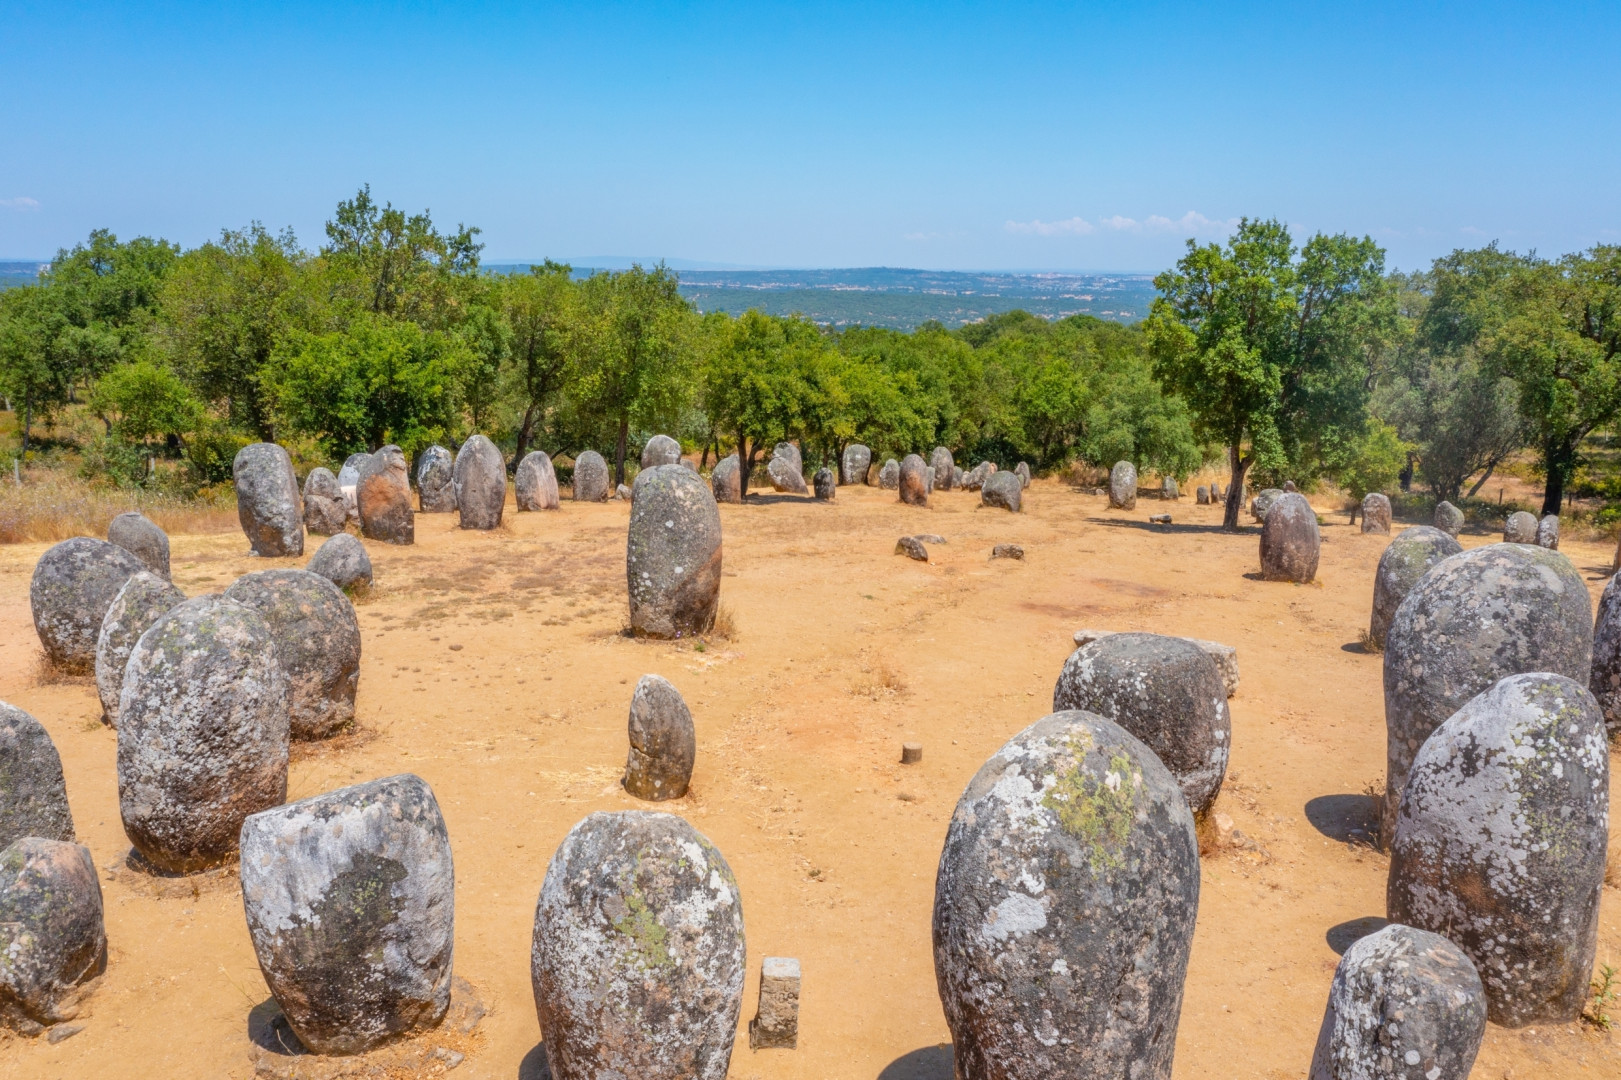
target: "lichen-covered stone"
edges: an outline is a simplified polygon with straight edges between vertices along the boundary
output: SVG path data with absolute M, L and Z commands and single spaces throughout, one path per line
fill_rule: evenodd
M 159 526 L 137 511 L 128 511 L 115 516 L 109 525 L 107 537 L 108 541 L 129 551 L 142 561 L 151 572 L 165 579 L 170 578 L 170 543 L 166 534 Z
M 1315 512 L 1303 495 L 1293 492 L 1281 494 L 1266 512 L 1260 536 L 1260 558 L 1262 574 L 1266 580 L 1308 583 L 1314 579 L 1320 557 L 1320 535 Z
M 981 487 L 981 505 L 996 508 L 1001 508 L 1016 513 L 1022 510 L 1022 486 L 1017 475 L 1010 472 L 998 472 L 986 477 Z
M 107 951 L 102 896 L 90 850 L 70 841 L 30 836 L 17 839 L 0 851 L 0 1024 L 27 1032 L 77 1017 L 83 984 L 105 971 Z
M 649 674 L 640 679 L 633 694 L 628 723 L 629 749 L 623 783 L 626 792 L 640 799 L 658 801 L 681 798 L 687 792 L 695 759 L 696 747 L 695 729 L 690 712 L 678 690 L 662 677 Z
M 1485 985 L 1490 1020 L 1508 1027 L 1576 1020 L 1586 1004 L 1596 949 L 1608 836 L 1609 760 L 1606 733 L 1596 702 L 1583 684 L 1562 676 L 1538 672 L 1508 676 L 1464 705 L 1432 734 L 1415 758 L 1403 792 L 1392 845 L 1387 902 L 1391 920 L 1446 935 L 1473 960 Z
M 1543 516 L 1538 522 L 1534 541 L 1540 546 L 1550 550 L 1559 550 L 1559 516 L 1554 514 L 1548 514 Z
M 1179 488 L 1174 477 L 1167 475 L 1162 477 L 1161 494 L 1162 500 L 1179 500 L 1180 496 Z
M 1407 528 L 1393 539 L 1382 554 L 1376 572 L 1369 633 L 1369 638 L 1377 646 L 1383 648 L 1391 621 L 1403 600 L 1428 570 L 1443 559 L 1462 551 L 1460 544 L 1452 537 L 1438 529 L 1427 526 Z
M 808 494 L 808 489 L 802 474 L 802 459 L 797 446 L 785 442 L 776 444 L 767 466 L 768 475 L 775 491 L 796 494 Z
M 1361 506 L 1362 514 L 1361 533 L 1387 535 L 1391 532 L 1392 518 L 1392 507 L 1388 496 L 1378 492 L 1370 492 L 1364 496 Z
M 548 453 L 536 450 L 525 455 L 516 468 L 514 482 L 517 510 L 522 511 L 560 510 L 560 496 L 554 468 Z
M 1383 671 L 1387 744 L 1386 789 L 1380 833 L 1386 845 L 1393 834 L 1398 803 L 1414 755 L 1440 724 L 1474 697 L 1507 676 L 1533 671 L 1564 675 L 1585 684 L 1590 673 L 1593 637 L 1591 606 L 1585 584 L 1565 556 L 1532 546 L 1503 544 L 1473 549 L 1442 560 L 1427 572 L 1399 606 L 1386 636 Z
M 74 824 L 68 801 L 60 757 L 47 730 L 27 712 L 0 701 L 0 848 L 25 835 L 69 842 L 75 838 Z
M 1101 637 L 1076 649 L 1065 662 L 1053 694 L 1053 711 L 1082 710 L 1111 719 L 1150 748 L 1175 778 L 1195 816 L 1206 812 L 1218 795 L 1225 776 L 1231 739 L 1231 723 L 1224 683 L 1214 661 L 1198 646 L 1184 638 L 1144 633 L 1117 633 Z
M 721 524 L 715 498 L 697 475 L 674 464 L 645 470 L 636 477 L 627 540 L 627 575 L 632 633 L 666 639 L 706 633 L 712 628 L 719 599 L 722 564 Z
M 591 814 L 568 833 L 549 864 L 537 906 L 532 942 L 532 984 L 549 1065 L 556 1080 L 724 1080 L 743 999 L 745 953 L 743 914 L 735 878 L 719 850 L 681 818 L 658 812 L 627 811 Z
M 1589 688 L 1598 702 L 1611 738 L 1621 738 L 1621 573 L 1612 576 L 1602 593 L 1595 622 L 1593 650 Z
M 421 511 L 425 513 L 453 512 L 458 510 L 454 482 L 454 457 L 447 448 L 435 444 L 423 451 L 418 460 L 416 478 Z
M 1461 510 L 1449 502 L 1444 500 L 1436 505 L 1433 521 L 1435 527 L 1450 536 L 1457 537 L 1461 531 L 1464 521 L 1464 516 Z
M 240 524 L 255 555 L 270 557 L 298 556 L 303 554 L 304 535 L 300 492 L 289 455 L 285 449 L 277 444 L 260 442 L 243 447 L 233 459 L 233 473 Z
M 1003 543 L 994 545 L 990 558 L 995 559 L 1004 559 L 1023 560 L 1025 555 L 1024 548 L 1018 544 Z
M 640 458 L 640 468 L 645 469 L 661 465 L 681 464 L 681 448 L 678 441 L 668 435 L 658 434 L 648 440 L 643 449 Z
M 97 641 L 94 672 L 105 723 L 117 727 L 120 697 L 127 661 L 141 635 L 163 615 L 186 600 L 184 593 L 167 580 L 155 574 L 143 571 L 130 577 L 107 610 Z
M 960 1080 L 1097 1076 L 1160 1080 L 1169 1078 L 1199 893 L 1199 864 L 1193 819 L 1181 790 L 1153 752 L 1112 721 L 1080 711 L 1051 714 L 1008 741 L 976 774 L 956 806 L 939 864 L 933 922 L 935 970 Z
M 879 471 L 878 478 L 878 485 L 881 490 L 898 490 L 900 477 L 900 464 L 892 458 L 887 459 Z
M 414 544 L 414 519 L 407 463 L 402 450 L 397 446 L 390 444 L 369 455 L 361 466 L 356 492 L 357 505 L 362 535 L 367 538 L 399 545 Z
M 1259 492 L 1255 498 L 1251 501 L 1250 510 L 1255 521 L 1264 523 L 1270 509 L 1286 492 L 1278 488 L 1268 488 Z
M 862 444 L 855 443 L 847 445 L 841 457 L 841 482 L 847 485 L 866 484 L 872 460 L 871 449 Z
M 1128 510 L 1134 509 L 1136 504 L 1137 484 L 1137 473 L 1134 465 L 1128 461 L 1118 461 L 1111 470 L 1108 487 L 1110 507 Z
M 1027 462 L 1021 460 L 1015 467 L 1013 471 L 1020 481 L 1021 487 L 1028 488 L 1031 481 L 1031 472 L 1030 467 Z
M 1310 1080 L 1468 1080 L 1487 1023 L 1485 989 L 1470 958 L 1444 936 L 1394 923 L 1353 943 L 1337 965 L 1311 1067 Z
M 275 643 L 276 656 L 286 676 L 291 739 L 303 740 L 324 738 L 353 723 L 361 653 L 361 638 L 354 607 L 334 581 L 307 570 L 268 570 L 242 576 L 226 589 L 224 595 L 255 610 L 267 624 Z
M 749 1043 L 751 1049 L 796 1048 L 797 1042 L 801 968 L 798 959 L 781 957 L 766 957 L 761 966 L 757 1015 L 749 1024 Z
M 966 490 L 980 490 L 986 478 L 997 471 L 995 464 L 984 460 L 967 472 L 960 486 Z
M 121 815 L 126 833 L 141 856 L 164 872 L 187 872 L 223 862 L 236 851 L 242 821 L 251 814 L 283 803 L 286 794 L 289 728 L 287 683 L 269 627 L 256 611 L 221 595 L 192 598 L 164 615 L 140 638 L 128 661 L 119 712 L 117 767 Z
M 453 480 L 461 528 L 485 531 L 497 528 L 501 524 L 506 494 L 506 478 L 504 458 L 492 441 L 482 434 L 474 434 L 465 441 L 457 453 L 453 468 Z
M 928 482 L 926 472 L 927 466 L 918 454 L 910 454 L 901 462 L 898 472 L 897 488 L 901 502 L 909 505 L 928 506 Z
M 325 578 L 344 591 L 368 588 L 373 584 L 373 571 L 369 555 L 360 540 L 347 533 L 340 533 L 325 541 L 306 565 L 306 569 Z
M 932 451 L 928 463 L 935 471 L 935 486 L 942 490 L 949 490 L 952 486 L 952 481 L 955 474 L 955 464 L 951 453 L 947 447 L 939 446 Z
M 1502 540 L 1507 543 L 1533 544 L 1537 542 L 1538 521 L 1534 514 L 1524 511 L 1517 511 L 1507 517 Z
M 735 453 L 719 461 L 711 473 L 711 484 L 712 494 L 716 502 L 737 503 L 742 502 L 740 469 L 738 455 Z
M 304 524 L 307 531 L 312 535 L 330 536 L 343 532 L 349 519 L 348 502 L 336 476 L 325 467 L 316 467 L 307 475 L 303 491 Z
M 1216 666 L 1224 686 L 1225 696 L 1229 699 L 1235 695 L 1240 683 L 1236 647 L 1208 640 L 1185 637 L 1181 639 L 1200 649 Z M 1103 629 L 1090 628 L 1077 631 L 1072 635 L 1075 646 L 1081 647 L 1114 633 Z
M 812 485 L 815 499 L 823 501 L 832 501 L 836 496 L 836 481 L 832 471 L 824 467 L 818 470 L 814 475 Z
M 921 541 L 916 536 L 903 536 L 897 540 L 894 553 L 904 555 L 916 561 L 929 562 L 929 557 L 927 550 Z
M 88 537 L 77 537 L 54 545 L 41 556 L 35 567 L 29 589 L 33 623 L 50 663 L 69 674 L 85 674 L 93 670 L 97 643 L 105 613 L 130 577 L 148 569 L 138 557 L 118 545 Z
M 614 497 L 619 500 L 628 501 L 633 500 L 634 495 L 631 488 L 624 484 L 620 484 L 615 486 L 615 492 Z
M 594 502 L 606 502 L 611 494 L 608 466 L 602 455 L 593 450 L 586 450 L 575 458 L 572 485 L 572 496 L 575 501 Z
M 446 827 L 432 789 L 416 775 L 402 774 L 345 788 L 252 815 L 242 824 L 240 877 L 248 927 L 262 973 L 295 1034 L 308 1049 L 323 1054 L 357 1054 L 409 1033 L 435 1027 L 444 1016 L 450 999 L 454 918 L 454 869 Z

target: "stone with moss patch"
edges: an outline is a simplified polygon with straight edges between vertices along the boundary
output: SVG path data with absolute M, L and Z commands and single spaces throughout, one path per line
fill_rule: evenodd
M 1369 638 L 1378 647 L 1383 647 L 1392 620 L 1402 601 L 1428 570 L 1443 559 L 1461 552 L 1462 548 L 1454 538 L 1441 530 L 1426 525 L 1406 529 L 1393 539 L 1382 554 L 1376 570 Z
M 29 836 L 12 841 L 0 854 L 0 1025 L 37 1035 L 43 1027 L 76 1017 L 86 983 L 105 971 L 107 951 L 100 886 L 89 849 L 73 842 Z
M 1602 594 L 1595 623 L 1593 655 L 1589 688 L 1599 703 L 1611 739 L 1621 739 L 1621 573 L 1611 577 Z
M 68 800 L 61 761 L 57 749 L 45 728 L 31 714 L 0 701 L 0 848 L 24 836 L 70 841 L 75 838 L 74 823 Z
M 84 674 L 93 671 L 97 642 L 105 615 L 121 589 L 131 576 L 148 569 L 136 555 L 115 544 L 88 537 L 77 537 L 51 546 L 36 563 L 30 586 L 30 603 L 37 634 L 51 664 L 70 674 Z
M 334 582 L 308 570 L 267 570 L 239 577 L 223 594 L 255 610 L 264 619 L 274 639 L 277 659 L 286 675 L 291 737 L 300 740 L 325 738 L 347 727 L 354 719 L 362 642 L 354 606 Z

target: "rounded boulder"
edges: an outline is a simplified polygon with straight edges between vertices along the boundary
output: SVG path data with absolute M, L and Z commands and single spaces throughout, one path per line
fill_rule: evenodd
M 734 453 L 718 462 L 712 471 L 711 482 L 712 494 L 717 503 L 738 503 L 742 502 L 740 469 L 738 455 Z
M 1378 648 L 1384 646 L 1390 624 L 1402 601 L 1428 570 L 1444 559 L 1463 551 L 1457 540 L 1438 529 L 1426 525 L 1406 529 L 1393 539 L 1382 554 L 1376 570 L 1369 638 Z
M 777 443 L 767 464 L 767 472 L 774 490 L 778 492 L 798 494 L 807 494 L 809 490 L 802 475 L 802 460 L 798 447 L 788 443 Z
M 151 572 L 165 579 L 170 578 L 170 544 L 166 532 L 140 512 L 130 511 L 115 516 L 109 525 L 107 538 L 109 542 L 125 549 L 142 561 Z
M 461 528 L 485 531 L 497 528 L 501 523 L 506 495 L 506 478 L 504 458 L 492 441 L 482 434 L 475 434 L 463 443 L 456 456 L 453 468 L 453 483 Z
M 1434 527 L 1455 538 L 1459 535 L 1464 524 L 1464 516 L 1461 510 L 1449 502 L 1444 500 L 1436 505 L 1433 519 Z
M 955 465 L 951 452 L 946 448 L 941 446 L 935 448 L 931 453 L 928 463 L 935 471 L 935 486 L 942 490 L 948 490 L 952 487 Z
M 1621 738 L 1621 573 L 1612 576 L 1602 593 L 1595 622 L 1593 652 L 1589 688 L 1599 705 L 1612 738 Z
M 607 502 L 611 493 L 607 463 L 599 453 L 588 449 L 577 456 L 573 469 L 572 496 L 575 501 L 594 502 Z
M 1371 492 L 1364 496 L 1361 506 L 1362 516 L 1362 533 L 1387 535 L 1391 532 L 1392 518 L 1392 507 L 1388 496 L 1378 492 Z
M 695 729 L 691 714 L 678 690 L 662 677 L 650 674 L 640 678 L 633 695 L 628 723 L 629 749 L 622 785 L 629 794 L 649 802 L 682 798 L 688 790 L 696 752 Z
M 1111 470 L 1108 487 L 1110 508 L 1130 510 L 1135 508 L 1137 489 L 1137 472 L 1134 465 L 1128 461 L 1118 461 Z
M 910 454 L 899 465 L 897 488 L 901 502 L 909 505 L 928 506 L 928 480 L 926 472 L 927 467 L 920 455 Z
M 54 545 L 41 556 L 34 570 L 29 588 L 33 623 L 49 660 L 55 667 L 71 674 L 84 674 L 93 671 L 97 642 L 106 612 L 129 578 L 148 569 L 138 557 L 118 545 L 87 537 L 77 537 Z
M 361 465 L 356 492 L 357 508 L 363 537 L 399 545 L 414 544 L 414 517 L 406 458 L 398 446 L 390 444 L 369 455 Z
M 233 459 L 233 476 L 240 524 L 249 541 L 253 554 L 268 557 L 298 556 L 303 554 L 304 535 L 300 492 L 290 458 L 286 450 L 278 444 L 259 442 L 243 447 Z
M 78 1016 L 82 985 L 105 971 L 107 952 L 102 895 L 89 848 L 71 842 L 30 836 L 13 841 L 0 852 L 0 989 L 0 1023 L 29 1033 Z
M 1538 522 L 1535 539 L 1537 545 L 1550 550 L 1558 550 L 1560 527 L 1558 515 L 1550 514 L 1543 516 Z
M 1320 557 L 1320 535 L 1315 512 L 1303 495 L 1293 492 L 1282 493 L 1266 512 L 1260 536 L 1260 560 L 1263 577 L 1267 580 L 1310 583 L 1315 577 Z
M 846 446 L 841 457 L 841 483 L 847 485 L 866 484 L 869 470 L 872 462 L 872 451 L 864 444 L 854 443 Z
M 815 498 L 822 501 L 829 501 L 835 499 L 837 485 L 835 477 L 831 470 L 825 467 L 818 470 L 813 476 L 812 487 Z
M 312 535 L 331 536 L 344 531 L 349 517 L 347 500 L 336 476 L 329 470 L 323 467 L 316 467 L 307 475 L 303 492 L 304 524 L 307 531 Z
M 1023 488 L 1017 475 L 1010 472 L 998 472 L 986 477 L 980 489 L 982 506 L 1004 509 L 1016 513 L 1021 512 Z
M 94 673 L 105 723 L 117 727 L 120 697 L 128 658 L 142 634 L 162 616 L 186 600 L 184 593 L 167 580 L 149 572 L 142 572 L 131 576 L 107 610 L 97 642 Z
M 435 444 L 423 451 L 418 460 L 416 478 L 421 511 L 425 513 L 449 513 L 458 509 L 454 483 L 454 457 L 447 448 Z
M 517 510 L 522 511 L 560 510 L 560 495 L 554 467 L 548 454 L 537 450 L 526 454 L 517 467 L 514 481 Z
M 59 755 L 46 729 L 27 712 L 0 701 L 0 848 L 26 836 L 71 842 L 76 836 Z
M 656 434 L 645 445 L 640 456 L 640 468 L 645 469 L 660 465 L 681 464 L 681 448 L 679 442 L 668 435 Z
M 344 591 L 368 588 L 373 584 L 373 571 L 369 555 L 361 541 L 349 533 L 340 533 L 325 541 L 306 565 L 306 570 L 325 578 Z
M 706 633 L 713 627 L 719 599 L 722 562 L 721 522 L 715 499 L 699 476 L 679 466 L 659 466 L 640 472 L 635 479 L 627 542 L 627 575 L 632 633 L 653 637 L 670 638 Z
M 1524 511 L 1517 511 L 1509 515 L 1505 523 L 1503 538 L 1504 543 L 1536 544 L 1537 540 L 1538 519 L 1531 513 Z
M 353 722 L 361 653 L 361 637 L 353 605 L 332 580 L 308 570 L 261 571 L 239 577 L 223 595 L 256 611 L 268 627 L 275 644 L 276 656 L 285 674 L 291 739 L 307 740 L 328 737 Z
M 1021 487 L 1028 488 L 1031 481 L 1031 472 L 1029 464 L 1024 461 L 1018 462 L 1013 471 L 1019 479 Z M 1174 480 L 1172 483 L 1174 492 Z

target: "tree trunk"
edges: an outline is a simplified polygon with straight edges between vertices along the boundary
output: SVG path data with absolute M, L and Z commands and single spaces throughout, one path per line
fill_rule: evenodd
M 737 454 L 739 458 L 739 466 L 740 500 L 745 499 L 748 493 L 749 470 L 748 466 L 749 450 L 747 436 L 740 431 L 737 440 Z
M 1480 478 L 1470 489 L 1467 495 L 1468 498 L 1473 498 L 1481 488 L 1490 478 L 1498 461 L 1494 459 L 1489 462 L 1485 471 Z
M 535 404 L 532 403 L 526 408 L 517 438 L 516 452 L 514 458 L 514 469 L 521 462 L 527 451 L 533 434 L 533 429 L 537 410 Z
M 628 415 L 620 419 L 616 450 L 616 485 L 623 485 L 625 481 L 625 462 L 628 432 Z
M 1560 512 L 1563 500 L 1564 484 L 1564 466 L 1550 467 L 1547 473 L 1547 481 L 1541 515 L 1545 516 L 1551 514 L 1558 516 Z
M 29 448 L 31 429 L 31 388 L 25 392 L 23 431 L 21 446 L 21 453 L 25 458 Z
M 1229 448 L 1229 458 L 1232 463 L 1229 486 L 1225 502 L 1224 510 L 1223 529 L 1231 531 L 1237 531 L 1239 516 L 1243 501 L 1245 477 L 1250 464 L 1250 460 L 1241 456 L 1239 447 L 1235 445 Z
M 1582 436 L 1574 434 L 1557 445 L 1549 447 L 1544 451 L 1544 462 L 1547 479 L 1541 515 L 1560 514 L 1564 496 L 1564 487 L 1576 457 L 1576 448 Z

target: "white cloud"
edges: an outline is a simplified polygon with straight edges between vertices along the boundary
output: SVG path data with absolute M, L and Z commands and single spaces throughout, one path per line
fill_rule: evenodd
M 1026 222 L 1007 221 L 1005 227 L 1008 232 L 1046 236 L 1073 235 L 1086 235 L 1095 231 L 1095 227 L 1086 219 L 1079 217 L 1074 217 L 1069 219 L 1052 222 L 1045 222 L 1038 219 Z
M 1048 222 L 1037 219 L 1026 222 L 1008 221 L 1005 226 L 1007 232 L 1041 236 L 1090 235 L 1100 228 L 1120 232 L 1181 233 L 1185 235 L 1227 235 L 1238 225 L 1239 219 L 1212 219 L 1196 211 L 1190 211 L 1175 219 L 1160 215 L 1150 215 L 1141 221 L 1118 214 L 1099 218 L 1096 223 L 1078 216 L 1063 220 Z
M 33 198 L 19 196 L 14 198 L 0 198 L 0 208 L 19 210 L 38 210 L 41 204 Z

